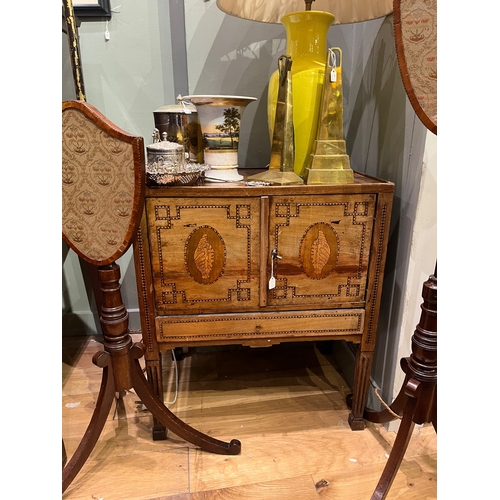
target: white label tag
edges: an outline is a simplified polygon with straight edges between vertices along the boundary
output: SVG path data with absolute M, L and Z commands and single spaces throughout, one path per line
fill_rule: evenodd
M 269 279 L 268 289 L 270 290 L 275 288 L 276 284 L 276 280 L 274 276 L 271 276 L 270 281 Z
M 336 59 L 336 55 L 334 50 L 333 49 L 329 49 L 329 63 L 332 68 L 330 75 L 330 81 L 334 83 L 337 81 L 336 66 L 337 68 Z

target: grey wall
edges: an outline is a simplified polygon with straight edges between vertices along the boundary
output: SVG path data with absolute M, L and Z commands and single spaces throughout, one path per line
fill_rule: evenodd
M 166 103 L 174 103 L 175 94 L 172 50 L 171 11 L 178 12 L 183 2 L 141 1 L 125 0 L 121 2 L 111 0 L 113 14 L 107 25 L 110 36 L 109 40 L 105 41 L 106 22 L 102 19 L 94 20 L 83 19 L 78 29 L 86 100 L 98 109 L 117 125 L 128 132 L 143 136 L 147 145 L 150 141 L 154 123 L 152 111 Z M 63 334 L 73 335 L 99 333 L 100 329 L 95 319 L 95 309 L 89 279 L 77 257 L 71 252 L 63 251 Z M 137 331 L 140 327 L 138 303 L 132 254 L 130 249 L 119 261 L 122 275 L 122 295 L 130 316 L 130 328 Z M 62 33 L 62 100 L 74 99 L 75 95 L 67 37 Z
M 215 0 L 166 1 L 162 0 L 110 0 L 114 11 L 108 26 L 110 41 L 104 40 L 105 22 L 83 20 L 79 29 L 84 81 L 87 99 L 112 121 L 129 132 L 144 136 L 147 145 L 153 129 L 153 111 L 164 104 L 174 104 L 177 93 L 246 95 L 257 97 L 258 101 L 248 106 L 243 115 L 239 154 L 240 164 L 250 168 L 268 164 L 270 149 L 267 127 L 267 82 L 286 46 L 284 26 L 251 22 L 225 15 L 216 7 Z M 338 46 L 343 50 L 344 114 L 346 142 L 352 168 L 395 182 L 396 189 L 375 364 L 373 375 L 387 400 L 391 398 L 394 375 L 399 366 L 397 356 L 410 251 L 419 191 L 426 130 L 413 112 L 402 85 L 395 52 L 392 17 L 351 25 L 330 27 L 328 46 Z M 92 300 L 78 261 L 71 252 L 64 252 L 63 269 L 63 334 L 91 333 L 97 331 L 92 313 Z M 131 329 L 139 329 L 137 297 L 133 264 L 130 250 L 121 260 L 124 299 L 131 316 Z M 75 98 L 66 37 L 62 36 L 63 100 Z

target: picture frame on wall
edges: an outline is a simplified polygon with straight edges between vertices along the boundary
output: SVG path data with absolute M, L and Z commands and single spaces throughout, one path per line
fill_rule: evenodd
M 76 16 L 80 18 L 93 17 L 98 17 L 111 18 L 111 11 L 110 0 L 73 0 L 73 8 Z

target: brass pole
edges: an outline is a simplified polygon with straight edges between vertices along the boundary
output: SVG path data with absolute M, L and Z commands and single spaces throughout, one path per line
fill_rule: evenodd
M 68 38 L 73 75 L 77 100 L 82 101 L 86 101 L 81 63 L 80 50 L 77 29 L 72 0 L 63 0 L 64 15 L 66 20 L 66 29 Z

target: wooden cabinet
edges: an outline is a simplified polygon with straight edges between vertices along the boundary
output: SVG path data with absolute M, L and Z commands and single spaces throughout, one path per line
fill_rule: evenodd
M 240 344 L 259 347 L 287 341 L 342 339 L 358 345 L 350 422 L 352 429 L 364 429 L 363 415 L 373 355 L 393 194 L 394 184 L 356 173 L 354 184 L 321 186 L 249 186 L 237 184 L 210 184 L 189 187 L 151 188 L 146 189 L 144 214 L 134 250 L 148 378 L 161 396 L 161 351 L 182 346 Z

